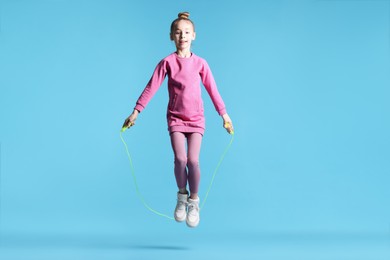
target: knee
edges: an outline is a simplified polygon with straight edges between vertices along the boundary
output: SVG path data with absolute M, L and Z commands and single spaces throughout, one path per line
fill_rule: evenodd
M 190 167 L 192 168 L 199 167 L 199 159 L 197 158 L 188 158 L 187 162 L 187 166 L 190 168 Z
M 178 165 L 182 167 L 186 167 L 187 163 L 187 157 L 185 156 L 175 156 L 175 165 Z

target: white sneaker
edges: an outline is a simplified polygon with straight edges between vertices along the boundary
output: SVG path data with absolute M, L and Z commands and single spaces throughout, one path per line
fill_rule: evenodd
M 174 217 L 177 222 L 182 222 L 186 219 L 187 215 L 187 206 L 188 194 L 182 194 L 178 192 L 177 195 L 177 203 L 174 214 Z
M 199 211 L 200 211 L 199 206 L 199 201 L 200 201 L 199 197 L 195 200 L 188 198 L 188 203 L 187 205 L 188 209 L 186 221 L 188 227 L 192 227 L 193 228 L 197 226 L 198 226 L 200 220 Z

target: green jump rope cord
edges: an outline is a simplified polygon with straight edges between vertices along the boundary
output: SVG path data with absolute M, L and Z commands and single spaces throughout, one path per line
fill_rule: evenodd
M 226 146 L 224 151 L 221 156 L 219 161 L 215 169 L 213 174 L 209 185 L 202 203 L 201 204 L 200 208 L 202 209 L 203 208 L 205 203 L 207 199 L 212 186 L 214 181 L 214 179 L 227 153 L 231 146 L 234 139 L 234 132 L 232 132 L 230 141 L 227 146 Z
M 121 141 L 123 142 L 129 160 L 131 171 L 131 172 L 136 190 L 137 195 L 144 206 L 147 209 L 153 213 L 162 217 L 169 218 L 167 219 L 174 220 L 174 218 L 165 214 L 161 213 L 154 209 L 149 206 L 146 202 L 143 196 L 140 191 L 137 181 L 130 153 L 127 144 L 123 138 L 122 133 L 128 128 L 122 128 L 120 135 Z M 201 209 L 203 208 L 208 196 L 214 181 L 216 175 L 227 153 L 231 146 L 234 139 L 234 132 L 231 133 L 231 138 L 229 143 L 226 147 L 222 155 L 221 156 L 212 176 L 212 178 L 208 187 L 206 194 L 200 207 Z

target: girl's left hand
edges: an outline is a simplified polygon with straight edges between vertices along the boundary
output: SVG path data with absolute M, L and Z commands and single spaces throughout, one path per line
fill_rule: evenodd
M 221 117 L 223 117 L 223 126 L 227 131 L 230 134 L 234 134 L 234 130 L 233 126 L 232 121 L 229 116 L 228 114 L 225 114 Z

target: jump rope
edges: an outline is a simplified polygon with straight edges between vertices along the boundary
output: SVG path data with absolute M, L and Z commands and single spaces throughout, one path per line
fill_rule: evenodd
M 164 217 L 171 220 L 174 220 L 174 218 L 158 211 L 149 206 L 140 191 L 136 177 L 131 156 L 129 151 L 128 146 L 122 135 L 128 128 L 129 127 L 123 127 L 120 132 L 120 136 L 121 140 L 125 147 L 126 153 L 129 160 L 131 173 L 133 178 L 133 180 L 137 195 L 140 200 L 145 208 L 155 214 L 159 216 Z M 224 150 L 215 169 L 213 174 L 209 185 L 200 208 L 201 209 L 203 208 L 213 184 L 214 180 L 215 177 L 225 157 L 233 142 L 234 138 L 234 131 L 230 131 L 231 137 L 230 141 Z M 226 124 L 225 127 L 229 127 Z M 132 126 L 131 124 L 130 127 Z

